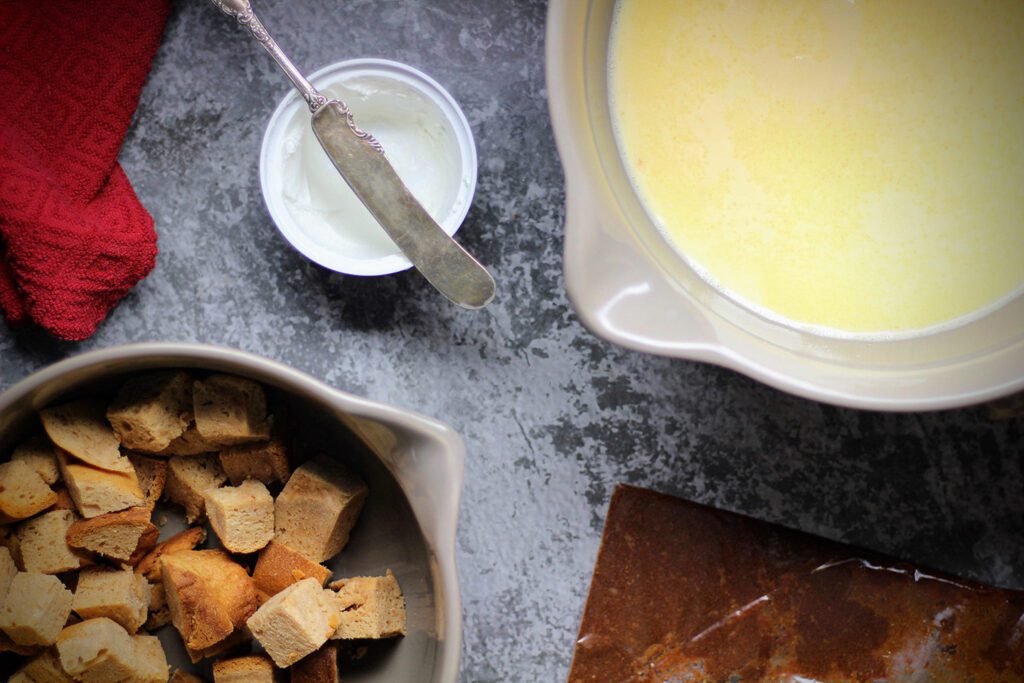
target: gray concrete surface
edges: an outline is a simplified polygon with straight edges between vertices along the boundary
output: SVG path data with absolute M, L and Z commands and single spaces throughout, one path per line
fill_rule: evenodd
M 468 443 L 469 458 L 458 540 L 465 612 L 464 681 L 557 681 L 565 678 L 611 488 L 621 481 L 654 488 L 1010 587 L 1024 587 L 1024 421 L 990 422 L 984 409 L 913 415 L 888 415 L 837 409 L 780 394 L 723 369 L 625 352 L 598 340 L 580 326 L 564 295 L 561 260 L 564 187 L 546 111 L 543 57 L 544 3 L 535 1 L 441 0 L 385 1 L 259 0 L 264 20 L 299 63 L 310 70 L 347 57 L 378 56 L 407 62 L 436 77 L 461 102 L 476 136 L 480 157 L 479 187 L 461 238 L 497 274 L 499 299 L 483 313 L 462 312 L 446 304 L 413 273 L 372 280 L 339 276 L 308 263 L 280 238 L 262 205 L 256 162 L 263 126 L 288 85 L 258 48 L 204 1 L 178 2 L 121 158 L 158 227 L 161 252 L 156 270 L 116 309 L 94 338 L 83 344 L 59 343 L 34 330 L 0 330 L 0 389 L 63 356 L 120 343 L 149 340 L 204 341 L 237 347 L 289 363 L 343 389 L 421 411 L 455 425 Z

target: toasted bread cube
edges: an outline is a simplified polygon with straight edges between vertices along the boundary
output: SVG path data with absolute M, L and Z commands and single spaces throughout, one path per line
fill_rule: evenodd
M 309 461 L 295 470 L 275 502 L 275 538 L 315 562 L 322 562 L 336 555 L 346 544 L 367 496 L 367 488 L 361 479 L 338 462 L 322 456 Z
M 202 650 L 213 646 L 222 641 L 243 625 L 257 607 L 256 591 L 251 578 L 243 567 L 236 563 L 223 551 L 215 550 L 181 551 L 161 557 L 163 585 L 172 622 L 181 635 L 187 647 L 193 650 Z
M 290 669 L 290 683 L 339 683 L 338 658 L 337 645 L 333 643 L 327 643 L 318 650 L 295 663 Z
M 183 506 L 186 512 L 186 518 L 189 524 L 203 518 L 205 514 L 205 501 L 203 495 L 206 490 L 221 486 L 226 480 L 226 476 L 220 466 L 216 454 L 205 456 L 171 458 L 169 463 L 168 476 L 165 491 L 170 500 Z
M 378 639 L 404 635 L 406 631 L 406 614 L 404 600 L 398 582 L 389 569 L 384 577 L 354 577 L 333 582 L 330 587 L 336 590 L 341 607 L 340 622 L 333 639 Z
M 7 597 L 0 609 L 0 628 L 15 643 L 22 645 L 53 645 L 71 612 L 72 595 L 56 577 L 32 572 L 19 572 L 11 579 Z
M 199 663 L 202 660 L 223 655 L 230 652 L 241 654 L 241 650 L 249 651 L 251 644 L 250 645 L 251 637 L 246 628 L 236 630 L 224 640 L 208 648 L 196 650 L 186 647 L 186 652 L 193 664 Z
M 105 417 L 102 406 L 98 402 L 87 400 L 81 400 L 40 411 L 40 417 L 47 435 L 54 444 L 77 459 L 96 468 L 113 472 L 129 473 L 133 471 L 130 462 L 120 452 L 120 444 Z
M 68 545 L 74 549 L 88 551 L 116 560 L 130 564 L 132 558 L 141 559 L 142 555 L 151 550 L 159 536 L 159 529 L 150 522 L 151 513 L 149 509 L 140 507 L 98 516 L 90 519 L 76 521 L 69 527 L 66 537 Z
M 78 518 L 72 510 L 54 510 L 21 523 L 18 528 L 19 550 L 23 567 L 25 571 L 47 574 L 55 574 L 78 569 L 83 565 L 83 558 L 74 552 L 66 541 L 67 531 Z
M 274 537 L 274 500 L 263 483 L 253 480 L 247 480 L 237 487 L 224 487 L 205 490 L 204 496 L 206 511 L 211 525 L 224 547 L 234 553 L 248 553 L 257 551 L 264 547 Z
M 11 462 L 22 462 L 28 465 L 37 472 L 47 485 L 54 485 L 59 479 L 59 472 L 54 447 L 46 437 L 36 436 L 22 443 L 15 448 L 11 457 Z
M 135 647 L 132 637 L 119 625 L 110 619 L 101 617 L 87 620 L 68 626 L 61 631 L 56 644 L 63 670 L 82 683 L 106 683 L 129 680 L 135 673 Z
M 167 683 L 169 672 L 169 668 L 164 650 L 158 638 L 154 636 L 142 635 L 137 635 L 132 637 L 135 663 L 133 675 L 130 679 L 131 683 Z
M 52 506 L 57 500 L 57 496 L 34 468 L 24 462 L 18 460 L 0 464 L 0 523 L 6 523 L 27 518 Z
M 149 609 L 147 619 L 144 625 L 145 630 L 152 632 L 172 622 L 166 600 L 166 594 L 161 580 L 161 582 L 149 584 L 150 596 Z
M 234 486 L 248 479 L 254 479 L 267 484 L 277 481 L 286 482 L 291 474 L 283 440 L 274 436 L 270 441 L 223 447 L 219 455 L 221 466 Z
M 149 373 L 133 377 L 122 386 L 113 402 L 106 411 L 106 416 L 122 446 L 130 449 L 154 453 L 163 450 L 175 439 L 182 435 L 192 419 L 192 379 L 188 372 L 169 370 Z
M 313 562 L 277 540 L 273 540 L 261 551 L 252 575 L 257 589 L 264 600 L 272 596 L 296 582 L 311 577 L 315 579 L 323 586 L 331 575 L 331 571 L 320 564 Z
M 201 527 L 191 527 L 157 544 L 140 562 L 135 565 L 135 572 L 143 575 L 151 582 L 160 582 L 162 576 L 160 559 L 163 555 L 185 550 L 191 550 L 206 540 L 206 531 Z
M 63 670 L 58 656 L 55 649 L 48 647 L 30 660 L 10 678 L 9 683 L 74 683 L 74 679 Z
M 131 452 L 128 457 L 136 472 L 140 487 L 145 497 L 145 507 L 153 509 L 161 497 L 166 484 L 168 465 L 166 460 L 142 456 Z
M 254 381 L 232 375 L 214 374 L 204 379 L 194 381 L 193 396 L 196 428 L 204 438 L 225 445 L 268 440 L 270 435 L 270 425 L 267 418 L 266 399 L 263 388 Z
M 4 604 L 11 581 L 18 572 L 17 566 L 8 548 L 0 545 L 0 607 Z
M 169 683 L 205 683 L 205 681 L 197 676 L 183 671 L 179 669 L 175 671 L 170 680 Z
M 285 668 L 320 648 L 334 632 L 339 622 L 340 609 L 335 596 L 329 591 L 324 590 L 316 579 L 307 578 L 292 585 L 269 599 L 249 619 L 247 624 L 254 637 L 263 647 L 278 667 Z
M 98 567 L 84 569 L 80 572 L 72 606 L 73 611 L 83 619 L 106 617 L 116 622 L 129 633 L 135 633 L 147 619 L 150 596 L 150 587 L 144 576 L 135 574 L 131 569 L 118 570 Z
M 145 499 L 133 467 L 126 457 L 128 472 L 115 472 L 103 470 L 73 460 L 65 453 L 57 451 L 58 462 L 62 477 L 79 512 L 84 517 L 89 518 L 131 507 L 145 506 Z
M 275 668 L 273 663 L 268 657 L 259 654 L 222 660 L 213 664 L 214 683 L 275 683 Z

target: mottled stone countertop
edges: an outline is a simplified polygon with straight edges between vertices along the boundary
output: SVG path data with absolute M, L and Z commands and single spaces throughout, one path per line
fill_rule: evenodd
M 92 340 L 81 344 L 58 343 L 36 331 L 0 329 L 0 389 L 63 356 L 120 343 L 149 340 L 201 341 L 233 346 L 283 361 L 348 391 L 421 411 L 450 423 L 464 436 L 469 452 L 457 548 L 465 611 L 464 681 L 553 681 L 565 679 L 610 492 L 617 481 L 646 486 L 1010 587 L 1024 588 L 1024 421 L 990 421 L 984 408 L 929 414 L 897 415 L 844 410 L 784 395 L 722 368 L 631 353 L 596 339 L 581 326 L 564 296 L 562 269 L 563 180 L 547 115 L 543 63 L 545 4 L 537 1 L 451 0 L 370 1 L 260 0 L 261 15 L 280 41 L 308 71 L 341 59 L 368 56 L 396 59 L 421 68 L 445 85 L 462 105 L 477 139 L 480 161 L 479 190 L 460 239 L 496 273 L 500 298 L 482 313 L 465 312 L 448 305 L 412 273 L 377 279 L 346 278 L 308 263 L 279 237 L 262 203 L 256 163 L 264 124 L 288 86 L 267 57 L 205 1 L 178 2 L 122 154 L 122 163 L 160 231 L 160 254 L 156 270 L 116 309 Z

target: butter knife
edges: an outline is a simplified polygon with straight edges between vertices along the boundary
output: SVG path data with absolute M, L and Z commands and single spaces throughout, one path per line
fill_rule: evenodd
M 270 54 L 304 99 L 312 115 L 312 126 L 314 133 L 336 169 L 388 235 L 432 286 L 454 303 L 465 308 L 478 309 L 487 305 L 495 295 L 495 281 L 485 268 L 440 227 L 412 194 L 390 164 L 379 141 L 357 126 L 347 105 L 339 100 L 328 100 L 302 74 L 283 52 L 254 13 L 248 0 L 210 0 L 224 12 L 235 18 Z

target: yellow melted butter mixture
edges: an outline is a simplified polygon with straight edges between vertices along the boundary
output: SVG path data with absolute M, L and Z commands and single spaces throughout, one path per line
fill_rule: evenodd
M 903 333 L 942 324 L 1005 300 L 1024 286 L 1024 2 L 1017 0 L 619 0 L 612 36 L 609 79 L 616 137 L 632 179 L 649 211 L 679 250 L 712 283 L 750 305 L 793 322 L 846 333 Z

